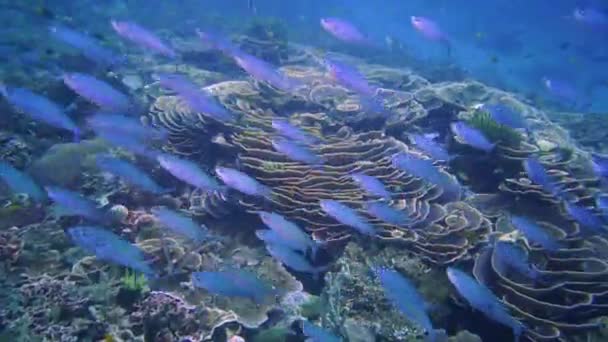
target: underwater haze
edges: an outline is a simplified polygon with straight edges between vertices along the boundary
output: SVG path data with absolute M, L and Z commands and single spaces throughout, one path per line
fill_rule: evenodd
M 0 295 L 0 342 L 120 342 L 433 341 L 527 341 L 596 342 L 608 340 L 608 127 L 607 121 L 608 3 L 600 1 L 356 0 L 7 1 L 0 0 Z

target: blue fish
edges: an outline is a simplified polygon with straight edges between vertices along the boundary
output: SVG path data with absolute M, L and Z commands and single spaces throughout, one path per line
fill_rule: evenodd
M 378 178 L 360 173 L 354 173 L 350 175 L 354 182 L 356 182 L 361 189 L 372 195 L 377 196 L 383 199 L 389 200 L 392 198 L 392 194 L 387 190 L 385 186 Z
M 306 320 L 302 320 L 302 328 L 303 334 L 307 337 L 309 342 L 341 342 L 342 339 L 330 333 L 324 329 L 318 326 L 313 324 Z
M 541 280 L 541 273 L 528 262 L 528 255 L 523 249 L 510 242 L 504 241 L 496 241 L 494 249 L 494 254 L 502 265 L 507 267 L 533 280 Z
M 223 181 L 225 185 L 246 195 L 270 198 L 272 193 L 271 189 L 256 180 L 243 172 L 231 168 L 216 166 L 215 170 L 218 177 Z
M 152 214 L 165 226 L 172 231 L 188 238 L 199 244 L 205 241 L 209 238 L 209 233 L 207 228 L 203 225 L 202 226 L 193 221 L 191 218 L 169 209 L 165 207 L 158 207 L 151 210 Z
M 592 166 L 593 170 L 598 177 L 601 177 L 608 178 L 608 156 L 599 155 L 599 154 L 592 153 Z
M 436 337 L 436 333 L 426 310 L 426 305 L 425 301 L 411 281 L 393 269 L 385 268 L 375 268 L 374 272 L 377 276 L 384 290 L 385 296 L 391 301 L 393 305 L 403 313 L 407 319 L 415 323 L 427 332 L 430 341 L 435 341 Z
M 608 232 L 604 226 L 603 220 L 597 215 L 590 210 L 582 206 L 566 201 L 564 203 L 564 207 L 566 211 L 570 216 L 573 220 L 577 222 L 581 228 L 586 229 L 587 232 L 591 234 L 605 234 Z
M 452 267 L 447 267 L 447 274 L 450 281 L 454 286 L 462 297 L 464 297 L 471 306 L 485 314 L 489 318 L 497 322 L 510 327 L 513 331 L 515 341 L 518 341 L 524 329 L 522 323 L 518 321 L 511 316 L 506 308 L 494 294 L 485 286 L 479 283 L 472 277 L 460 270 Z
M 579 97 L 577 89 L 568 81 L 560 79 L 544 77 L 542 79 L 543 84 L 550 94 L 558 99 L 567 103 L 573 105 L 577 102 Z
M 604 194 L 597 194 L 595 197 L 595 201 L 596 207 L 600 210 L 601 210 L 605 217 L 608 216 L 608 195 Z
M 309 146 L 314 145 L 320 142 L 320 139 L 291 124 L 287 121 L 283 119 L 273 119 L 271 124 L 273 129 L 277 131 L 281 135 L 286 137 L 292 140 Z
M 156 159 L 160 154 L 160 153 L 146 144 L 146 142 L 139 139 L 135 136 L 127 134 L 123 131 L 109 128 L 96 128 L 95 132 L 98 138 L 102 139 L 112 145 L 123 149 L 137 155 L 151 159 Z
M 86 58 L 102 66 L 112 66 L 121 62 L 121 58 L 120 58 L 110 50 L 105 48 L 94 38 L 84 33 L 73 30 L 64 26 L 56 25 L 49 26 L 49 31 L 52 37 L 72 47 L 80 52 Z
M 259 304 L 264 302 L 268 297 L 276 295 L 277 291 L 270 285 L 260 279 L 254 274 L 245 270 L 231 269 L 232 270 L 217 271 L 193 272 L 191 276 L 192 284 L 196 287 L 202 288 L 213 294 L 222 296 L 247 298 Z
M 560 243 L 552 236 L 535 223 L 528 219 L 524 217 L 512 215 L 511 218 L 511 222 L 516 229 L 522 232 L 527 239 L 531 242 L 536 243 L 540 245 L 547 250 L 552 251 L 556 251 L 562 247 Z
M 330 217 L 331 217 L 340 223 L 353 228 L 362 234 L 367 235 L 374 236 L 376 232 L 375 228 L 370 224 L 353 209 L 335 200 L 320 200 L 319 204 L 324 212 Z
M 193 83 L 184 76 L 176 74 L 158 74 L 159 82 L 162 86 L 175 92 L 186 104 L 191 110 L 204 115 L 221 122 L 231 122 L 236 120 L 235 115 L 221 105 L 213 98 L 207 94 L 197 85 Z
M 30 176 L 18 170 L 8 163 L 0 160 L 0 177 L 12 192 L 16 194 L 22 193 L 28 195 L 28 197 L 37 202 L 43 202 L 46 198 L 46 193 Z
M 306 147 L 293 142 L 283 138 L 278 137 L 272 139 L 271 143 L 274 149 L 278 152 L 283 154 L 293 161 L 297 161 L 303 163 L 314 166 L 318 166 L 323 164 L 323 159 L 319 157 L 314 153 Z
M 66 85 L 76 93 L 85 99 L 101 108 L 113 111 L 126 112 L 132 108 L 132 103 L 127 95 L 119 91 L 106 82 L 87 74 L 79 73 L 67 73 L 63 75 L 63 80 Z
M 313 275 L 313 279 L 317 280 L 320 274 L 329 268 L 326 266 L 313 266 L 305 256 L 285 246 L 278 244 L 267 244 L 266 247 L 267 251 L 276 259 L 288 267 L 299 272 L 310 273 Z
M 57 128 L 68 130 L 73 133 L 75 141 L 79 139 L 81 132 L 74 121 L 68 116 L 60 106 L 43 96 L 24 88 L 10 88 L 0 84 L 0 92 L 12 106 L 21 111 L 35 120 L 43 122 Z
M 67 229 L 68 234 L 76 245 L 88 252 L 95 255 L 99 260 L 103 260 L 134 269 L 152 278 L 158 277 L 145 259 L 144 254 L 139 248 L 106 229 L 94 226 L 75 226 Z
M 96 155 L 96 165 L 101 170 L 112 174 L 118 177 L 127 183 L 137 187 L 144 191 L 156 194 L 161 194 L 169 191 L 159 185 L 144 172 L 129 162 L 107 155 Z
M 232 52 L 232 56 L 237 64 L 249 74 L 250 76 L 259 81 L 265 82 L 273 87 L 286 92 L 293 92 L 300 84 L 295 80 L 287 76 L 275 67 L 264 61 L 254 56 L 241 52 Z
M 230 41 L 230 40 L 219 33 L 215 32 L 197 30 L 196 31 L 202 43 L 209 47 L 220 51 L 227 55 L 231 55 L 235 54 L 240 53 L 239 47 Z
M 447 150 L 441 145 L 433 140 L 423 135 L 419 134 L 410 134 L 409 137 L 410 141 L 415 144 L 417 148 L 421 150 L 436 161 L 449 161 L 453 159 L 449 154 Z
M 112 20 L 111 24 L 114 30 L 122 37 L 146 49 L 171 58 L 175 58 L 178 56 L 177 52 L 164 42 L 156 35 L 147 29 L 132 21 L 116 21 Z
M 169 154 L 158 154 L 157 160 L 163 169 L 164 169 L 178 179 L 194 187 L 209 191 L 216 190 L 222 190 L 219 182 L 203 171 L 198 165 L 191 161 L 179 158 Z
M 488 112 L 491 117 L 496 123 L 512 128 L 516 129 L 520 129 L 527 128 L 527 124 L 524 118 L 521 114 L 510 107 L 506 105 L 500 104 L 483 104 L 482 109 Z
M 392 156 L 392 165 L 396 168 L 403 170 L 415 177 L 423 179 L 425 181 L 443 188 L 445 193 L 456 199 L 460 198 L 460 195 L 462 191 L 460 184 L 454 179 L 447 174 L 442 172 L 434 165 L 432 160 L 421 158 L 411 153 L 399 153 Z
M 332 59 L 326 59 L 325 63 L 332 79 L 339 84 L 363 97 L 370 98 L 376 97 L 377 88 L 370 85 L 366 78 L 354 67 Z
M 143 142 L 154 140 L 166 140 L 169 134 L 167 130 L 162 128 L 156 128 L 142 125 L 141 121 L 133 117 L 116 114 L 104 113 L 96 113 L 86 119 L 88 126 L 96 132 L 101 131 L 108 131 L 117 134 L 121 134 L 128 135 L 130 138 L 140 140 Z
M 310 236 L 294 223 L 286 219 L 281 215 L 271 212 L 262 211 L 258 213 L 263 223 L 276 233 L 276 236 L 271 236 L 265 233 L 261 233 L 261 234 L 274 240 L 277 238 L 279 239 L 278 244 L 284 245 L 294 250 L 296 250 L 306 254 L 308 250 L 312 250 L 313 258 L 316 254 L 317 248 L 317 244 L 312 240 Z M 263 238 L 260 239 L 267 241 Z
M 45 188 L 49 198 L 53 200 L 56 204 L 58 206 L 56 214 L 59 216 L 79 216 L 100 223 L 107 219 L 106 212 L 97 206 L 97 203 L 87 198 L 76 192 L 53 186 L 47 186 Z
M 552 194 L 557 195 L 560 193 L 560 189 L 556 186 L 554 181 L 539 160 L 533 157 L 530 157 L 525 160 L 523 165 L 529 179 L 534 183 L 541 186 L 543 190 Z
M 476 129 L 461 121 L 450 123 L 451 130 L 455 136 L 457 136 L 459 141 L 472 147 L 486 152 L 489 152 L 493 150 L 495 146 L 480 130 Z
M 394 225 L 401 226 L 405 226 L 412 222 L 411 218 L 409 216 L 406 212 L 398 210 L 385 203 L 381 202 L 368 202 L 363 205 L 369 214 L 387 223 Z

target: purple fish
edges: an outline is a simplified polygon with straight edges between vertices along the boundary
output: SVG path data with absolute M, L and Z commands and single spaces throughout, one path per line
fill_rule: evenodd
M 238 46 L 233 43 L 228 39 L 218 33 L 213 32 L 203 31 L 197 29 L 196 31 L 202 43 L 212 48 L 220 51 L 227 55 L 232 55 L 240 52 Z
M 486 152 L 489 152 L 493 150 L 496 144 L 490 142 L 488 138 L 479 130 L 471 127 L 462 121 L 450 123 L 451 130 L 459 139 L 459 141 L 472 147 Z
M 96 155 L 96 164 L 99 169 L 114 175 L 127 183 L 137 187 L 145 191 L 156 194 L 161 194 L 167 192 L 168 190 L 160 186 L 143 171 L 127 161 L 107 155 Z
M 294 223 L 284 218 L 283 216 L 273 212 L 260 211 L 258 214 L 264 224 L 277 234 L 280 239 L 280 244 L 284 245 L 294 250 L 300 251 L 305 254 L 308 250 L 312 250 L 313 255 L 316 255 L 317 245 L 310 237 L 310 236 Z
M 287 76 L 268 63 L 251 55 L 244 53 L 236 53 L 232 55 L 237 64 L 255 79 L 265 82 L 278 89 L 287 92 L 291 92 L 295 90 L 295 88 L 299 86 L 299 82 Z
M 595 174 L 599 177 L 601 177 L 608 178 L 608 156 L 601 155 L 594 153 L 592 153 L 592 167 Z
M 345 42 L 352 43 L 361 44 L 365 44 L 369 43 L 368 39 L 366 38 L 364 34 L 360 32 L 358 28 L 351 23 L 343 19 L 333 17 L 320 18 L 320 23 L 322 27 L 325 31 L 329 33 L 336 38 Z
M 281 135 L 298 142 L 307 145 L 313 145 L 319 143 L 320 139 L 291 124 L 287 121 L 283 119 L 272 119 L 272 127 Z
M 239 297 L 248 298 L 257 303 L 263 303 L 267 297 L 276 295 L 276 291 L 271 285 L 260 279 L 254 274 L 245 270 L 233 269 L 213 272 L 209 271 L 203 272 L 193 272 L 191 276 L 192 284 L 196 287 L 202 288 L 213 294 L 218 295 L 232 297 Z
M 51 186 L 47 186 L 45 189 L 49 198 L 53 200 L 58 206 L 56 214 L 59 216 L 79 216 L 98 222 L 102 222 L 107 218 L 105 211 L 98 207 L 97 203 L 85 197 L 78 193 L 57 187 Z
M 419 16 L 411 16 L 411 25 L 426 38 L 430 40 L 440 42 L 446 45 L 448 50 L 448 56 L 451 52 L 451 47 L 450 42 L 448 38 L 445 34 L 440 28 L 438 24 L 431 19 Z
M 327 270 L 328 266 L 314 266 L 309 262 L 304 255 L 294 251 L 285 246 L 277 244 L 270 244 L 265 246 L 270 255 L 288 267 L 296 271 L 313 274 L 313 279 L 317 280 L 320 274 L 326 270 Z
M 563 80 L 553 78 L 543 77 L 542 80 L 543 84 L 548 91 L 554 96 L 559 99 L 568 103 L 573 104 L 577 102 L 578 98 L 578 92 L 575 88 L 570 82 Z
M 188 80 L 187 78 L 181 75 L 173 74 L 159 74 L 159 82 L 162 86 L 175 92 L 188 106 L 192 110 L 207 116 L 221 122 L 233 121 L 237 118 L 232 113 L 220 105 L 217 101 L 207 94 L 197 85 Z
M 484 313 L 487 317 L 512 329 L 515 336 L 516 342 L 521 335 L 524 328 L 522 324 L 511 316 L 506 308 L 494 294 L 484 285 L 479 283 L 472 277 L 460 270 L 452 267 L 447 267 L 447 274 L 450 281 L 454 286 L 462 297 L 474 308 Z
M 420 134 L 410 134 L 409 138 L 416 146 L 419 149 L 432 158 L 437 161 L 449 161 L 454 158 L 451 157 L 445 148 L 436 142 L 432 139 Z
M 133 106 L 128 96 L 117 90 L 109 84 L 90 75 L 79 73 L 67 73 L 63 75 L 63 82 L 77 94 L 100 107 L 108 110 L 121 112 L 124 111 L 128 111 Z
M 116 114 L 102 113 L 96 113 L 86 119 L 88 126 L 96 132 L 101 131 L 110 131 L 126 135 L 134 139 L 137 139 L 142 141 L 161 140 L 166 140 L 169 134 L 167 130 L 163 128 L 156 128 L 142 125 L 141 121 L 133 117 Z
M 515 271 L 533 280 L 541 280 L 542 274 L 528 262 L 528 255 L 522 248 L 510 242 L 504 241 L 496 241 L 493 252 L 496 259 L 502 266 Z
M 95 255 L 97 259 L 112 262 L 127 267 L 131 268 L 153 278 L 157 276 L 146 261 L 143 253 L 139 248 L 108 230 L 100 227 L 92 226 L 75 226 L 67 229 L 67 233 L 75 244 L 86 251 Z
M 376 234 L 375 228 L 370 224 L 353 209 L 335 200 L 320 200 L 319 204 L 320 204 L 322 210 L 330 217 L 331 217 L 340 223 L 353 228 L 363 234 L 373 236 Z
M 385 203 L 379 202 L 368 202 L 364 204 L 364 207 L 369 214 L 387 223 L 398 226 L 405 226 L 412 221 L 408 214 L 402 210 L 398 210 Z
M 217 175 L 227 186 L 247 195 L 270 198 L 272 190 L 248 175 L 240 171 L 231 168 L 216 166 L 215 170 Z
M 121 59 L 111 51 L 100 45 L 99 41 L 88 35 L 60 25 L 53 25 L 49 27 L 49 31 L 52 37 L 76 49 L 86 58 L 100 65 L 107 66 L 111 66 L 120 63 Z
M 152 214 L 164 225 L 170 230 L 178 234 L 186 237 L 199 244 L 203 242 L 209 238 L 209 233 L 207 229 L 204 225 L 200 225 L 195 222 L 191 218 L 169 209 L 165 207 L 156 207 L 151 210 Z
M 432 159 L 424 159 L 411 153 L 400 153 L 392 156 L 392 162 L 393 166 L 407 172 L 415 177 L 420 178 L 432 184 L 439 186 L 444 189 L 444 193 L 449 194 L 450 197 L 455 199 L 460 198 L 461 190 L 461 185 L 447 174 L 440 171 L 433 163 Z
M 555 238 L 544 230 L 539 225 L 532 221 L 524 217 L 512 215 L 511 222 L 514 227 L 521 232 L 531 242 L 538 244 L 547 250 L 551 251 L 555 251 L 561 248 L 561 244 L 557 242 Z
M 46 123 L 54 127 L 68 130 L 74 134 L 75 140 L 79 139 L 81 132 L 74 121 L 66 114 L 60 106 L 43 96 L 24 88 L 8 88 L 0 83 L 0 92 L 12 106 L 29 116 L 33 119 L 39 121 Z
M 356 68 L 341 62 L 329 59 L 324 60 L 330 76 L 337 83 L 362 96 L 370 98 L 374 97 L 377 92 L 377 88 L 370 85 L 366 79 Z
M 194 187 L 208 191 L 217 190 L 221 189 L 220 184 L 213 178 L 202 170 L 198 165 L 191 161 L 179 158 L 169 154 L 159 154 L 156 158 L 161 167 L 178 179 Z
M 549 175 L 544 167 L 537 158 L 529 157 L 524 161 L 523 165 L 529 179 L 534 183 L 541 186 L 543 190 L 554 195 L 558 195 L 560 191 L 559 187 L 555 183 L 551 176 Z
M 323 159 L 319 157 L 314 153 L 306 147 L 280 137 L 271 139 L 271 143 L 273 147 L 276 151 L 285 155 L 291 160 L 296 161 L 310 165 L 314 166 L 318 166 L 323 164 Z
M 366 192 L 372 195 L 388 200 L 392 199 L 392 194 L 387 190 L 385 186 L 378 178 L 360 173 L 355 173 L 350 175 L 354 182 L 356 182 L 358 186 Z
M 137 44 L 143 47 L 165 56 L 172 58 L 177 57 L 177 53 L 152 32 L 144 28 L 133 22 L 125 21 L 110 21 L 113 28 L 120 36 Z
M 608 29 L 608 14 L 605 12 L 595 8 L 588 6 L 589 7 L 582 8 L 578 7 L 574 9 L 573 14 L 573 18 L 579 23 L 590 28 L 595 29 Z
M 125 133 L 125 131 L 108 128 L 95 128 L 94 130 L 98 138 L 102 139 L 112 145 L 126 150 L 134 154 L 151 159 L 156 159 L 160 152 L 146 145 L 146 142 L 136 137 Z
M 578 223 L 581 228 L 585 229 L 586 233 L 591 234 L 606 234 L 608 231 L 605 227 L 602 219 L 592 211 L 585 207 L 572 203 L 565 201 L 564 206 L 565 210 L 572 219 Z

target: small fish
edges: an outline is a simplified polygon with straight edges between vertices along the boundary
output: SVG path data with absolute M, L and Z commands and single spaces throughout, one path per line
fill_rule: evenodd
M 353 209 L 335 200 L 320 200 L 321 209 L 330 217 L 334 219 L 340 223 L 353 228 L 362 234 L 367 235 L 374 236 L 376 232 L 375 228 L 370 224 Z
M 274 232 L 277 234 L 280 239 L 280 244 L 284 245 L 294 250 L 296 250 L 306 254 L 308 250 L 312 250 L 313 258 L 316 253 L 317 248 L 317 244 L 312 240 L 310 236 L 294 223 L 284 218 L 283 216 L 273 212 L 260 211 L 258 214 L 263 223 Z
M 193 221 L 190 217 L 185 216 L 177 212 L 164 207 L 151 208 L 152 214 L 164 225 L 172 231 L 188 238 L 199 244 L 207 240 L 209 237 L 208 229 L 204 225 L 202 226 Z
M 511 328 L 515 337 L 515 341 L 518 341 L 524 329 L 522 323 L 518 321 L 511 316 L 506 308 L 494 294 L 484 285 L 479 283 L 472 277 L 460 270 L 452 267 L 447 267 L 447 274 L 450 281 L 454 286 L 462 297 L 464 297 L 471 306 L 485 314 L 489 318 L 495 321 Z
M 88 252 L 95 255 L 97 259 L 107 261 L 136 270 L 152 278 L 158 277 L 146 261 L 143 253 L 139 248 L 110 231 L 100 227 L 92 226 L 75 226 L 67 229 L 68 234 L 76 245 Z
M 592 167 L 595 174 L 599 177 L 601 177 L 608 178 L 608 156 L 605 156 L 594 153 L 593 152 L 591 156 L 592 158 Z
M 97 155 L 95 159 L 98 168 L 103 171 L 115 175 L 127 183 L 137 187 L 147 192 L 158 194 L 166 193 L 167 190 L 159 185 L 144 172 L 132 164 L 124 160 L 107 155 Z
M 552 251 L 556 251 L 562 247 L 560 243 L 552 236 L 535 223 L 528 219 L 520 216 L 512 215 L 511 220 L 512 225 L 518 230 L 522 232 L 527 239 L 532 242 L 540 245 L 547 250 Z
M 554 78 L 544 77 L 543 76 L 542 81 L 544 86 L 552 95 L 561 100 L 571 104 L 575 104 L 578 100 L 578 92 L 574 86 L 568 81 Z
M 248 175 L 240 171 L 230 168 L 217 166 L 215 169 L 216 174 L 227 186 L 247 195 L 270 198 L 272 190 Z
M 98 138 L 100 138 L 112 145 L 126 150 L 134 154 L 142 156 L 151 159 L 156 160 L 157 156 L 161 154 L 161 153 L 148 146 L 145 141 L 144 141 L 119 129 L 114 129 L 107 127 L 109 128 L 95 128 L 94 130 Z
M 419 293 L 411 281 L 393 269 L 385 268 L 375 268 L 374 272 L 378 278 L 384 290 L 385 297 L 387 297 L 397 309 L 403 313 L 407 319 L 415 323 L 427 332 L 429 341 L 436 341 L 435 331 L 426 309 L 426 303 L 424 299 Z
M 515 129 L 522 128 L 528 128 L 525 120 L 521 114 L 510 107 L 502 104 L 483 104 L 482 109 L 488 112 L 493 120 L 499 124 L 510 127 Z
M 596 29 L 608 29 L 608 13 L 592 7 L 588 6 L 584 8 L 578 7 L 574 9 L 573 14 L 573 18 L 578 22 L 588 27 Z
M 116 114 L 104 113 L 97 113 L 86 118 L 87 125 L 96 132 L 103 130 L 114 132 L 118 134 L 123 134 L 135 139 L 143 141 L 154 140 L 167 140 L 169 133 L 165 128 L 156 128 L 142 125 L 141 121 L 133 117 Z
M 248 298 L 259 304 L 264 302 L 268 297 L 276 295 L 276 290 L 264 281 L 260 279 L 254 274 L 244 270 L 233 269 L 221 271 L 193 272 L 191 276 L 192 284 L 196 287 L 202 288 L 213 294 L 218 295 L 232 297 L 239 297 Z
M 434 140 L 423 135 L 419 134 L 410 134 L 409 137 L 410 141 L 416 145 L 416 147 L 432 158 L 437 161 L 449 161 L 454 158 L 451 157 L 446 149 Z
M 311 146 L 316 144 L 320 142 L 320 139 L 291 124 L 287 120 L 281 119 L 273 119 L 271 124 L 273 129 L 283 136 L 293 140 L 300 143 Z
M 288 267 L 296 271 L 306 273 L 310 273 L 313 275 L 313 279 L 317 280 L 322 272 L 326 271 L 328 267 L 326 266 L 321 267 L 319 266 L 314 266 L 307 260 L 305 256 L 285 246 L 278 244 L 267 244 L 266 248 L 270 255 Z
M 398 210 L 385 203 L 381 202 L 368 202 L 364 204 L 364 207 L 369 214 L 387 223 L 399 226 L 404 226 L 409 224 L 412 220 L 406 212 Z
M 608 195 L 604 194 L 597 194 L 595 197 L 595 203 L 597 208 L 601 210 L 604 215 L 604 216 L 608 216 Z
M 254 56 L 242 52 L 238 53 L 234 53 L 232 56 L 237 64 L 249 74 L 250 76 L 259 81 L 265 82 L 278 89 L 287 92 L 292 92 L 299 86 L 299 82 L 287 76 L 270 64 Z
M 510 242 L 504 241 L 496 241 L 494 248 L 494 254 L 499 262 L 503 265 L 533 280 L 540 280 L 542 276 L 539 271 L 532 266 L 528 261 L 528 255 L 523 249 Z
M 524 161 L 523 165 L 529 179 L 534 183 L 541 186 L 543 190 L 552 194 L 557 195 L 560 191 L 560 190 L 550 175 L 549 175 L 544 167 L 537 158 L 529 157 Z
M 388 200 L 392 199 L 392 194 L 387 190 L 385 186 L 378 178 L 360 173 L 352 173 L 351 176 L 352 180 L 363 190 L 372 195 L 377 196 L 383 199 Z
M 188 80 L 187 78 L 181 75 L 173 74 L 158 74 L 160 84 L 164 87 L 176 92 L 179 97 L 186 103 L 191 110 L 202 114 L 221 122 L 230 122 L 236 120 L 235 115 L 222 106 L 213 98 L 207 94 L 197 85 Z
M 302 320 L 302 328 L 303 334 L 307 337 L 309 342 L 341 342 L 342 339 L 332 334 L 326 330 L 318 326 L 313 324 L 306 320 Z
M 42 202 L 47 198 L 45 192 L 30 176 L 25 173 L 20 171 L 7 162 L 0 161 L 0 178 L 12 192 L 16 194 L 27 194 L 29 198 L 37 202 Z
M 359 95 L 369 98 L 373 98 L 377 93 L 377 88 L 370 85 L 366 78 L 354 67 L 332 59 L 326 59 L 325 64 L 330 76 L 334 81 Z
M 459 138 L 459 142 L 462 142 L 474 148 L 487 152 L 493 151 L 495 144 L 490 142 L 488 138 L 480 131 L 476 129 L 461 121 L 450 123 L 451 131 Z
M 66 44 L 79 51 L 83 56 L 99 65 L 106 66 L 112 66 L 120 63 L 121 59 L 110 50 L 104 47 L 95 39 L 87 34 L 76 31 L 64 26 L 57 25 L 49 26 L 49 32 L 53 38 Z
M 351 23 L 343 19 L 338 18 L 334 17 L 326 17 L 320 19 L 320 23 L 322 28 L 327 32 L 336 38 L 340 40 L 348 43 L 363 44 L 369 44 L 368 38 L 355 26 Z
M 319 157 L 311 151 L 306 147 L 293 142 L 281 137 L 271 139 L 271 143 L 274 149 L 278 152 L 285 155 L 291 160 L 314 166 L 319 166 L 323 164 L 323 159 Z
M 176 157 L 168 154 L 159 154 L 156 158 L 161 167 L 178 179 L 194 187 L 208 191 L 221 190 L 220 183 L 206 173 L 197 165 L 194 162 Z
M 202 31 L 197 29 L 197 34 L 202 42 L 204 44 L 212 48 L 220 51 L 227 55 L 232 55 L 240 53 L 239 48 L 227 38 L 222 35 L 218 33 L 206 31 Z
M 0 92 L 12 106 L 21 111 L 35 120 L 43 122 L 57 128 L 65 129 L 73 133 L 75 141 L 79 139 L 81 132 L 74 121 L 66 114 L 60 106 L 45 97 L 24 88 L 9 88 L 0 84 Z
M 415 177 L 420 178 L 432 184 L 442 187 L 445 192 L 456 198 L 459 198 L 462 191 L 460 184 L 447 174 L 442 172 L 434 165 L 432 160 L 421 158 L 411 153 L 399 153 L 392 156 L 392 163 L 394 167 L 405 171 Z
M 432 41 L 440 42 L 446 45 L 449 57 L 451 54 L 451 45 L 450 41 L 445 33 L 441 29 L 437 23 L 431 19 L 419 16 L 411 16 L 410 19 L 412 26 L 426 38 Z
M 587 232 L 591 234 L 606 234 L 608 231 L 604 226 L 604 223 L 602 219 L 588 208 L 566 201 L 564 203 L 564 207 L 566 211 L 574 221 L 578 223 L 580 227 L 586 229 Z
M 128 111 L 132 108 L 132 104 L 128 96 L 117 90 L 109 84 L 90 75 L 79 73 L 67 73 L 63 75 L 63 80 L 66 85 L 76 93 L 90 102 L 104 109 L 121 112 L 124 111 Z
M 254 0 L 248 0 L 248 8 L 254 15 L 257 14 L 257 9 L 255 5 Z
M 150 31 L 135 23 L 136 22 L 124 21 L 111 21 L 111 24 L 114 30 L 122 37 L 145 48 L 165 56 L 172 58 L 176 58 L 178 54 L 173 49 L 163 42 L 160 38 Z
M 79 193 L 53 186 L 47 186 L 45 189 L 49 198 L 53 200 L 58 206 L 58 212 L 55 214 L 62 216 L 79 216 L 100 223 L 106 220 L 107 216 L 105 211 L 98 207 L 97 203 L 83 196 Z

